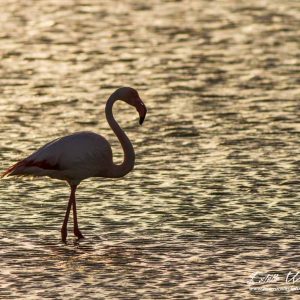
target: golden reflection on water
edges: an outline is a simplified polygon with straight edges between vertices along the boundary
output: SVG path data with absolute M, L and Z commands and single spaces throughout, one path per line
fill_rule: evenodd
M 135 113 L 125 105 L 116 105 L 114 114 L 133 142 L 137 156 L 135 170 L 122 180 L 91 179 L 82 183 L 78 191 L 78 207 L 79 221 L 86 239 L 78 243 L 70 238 L 68 246 L 59 243 L 59 232 L 69 191 L 64 183 L 48 179 L 34 180 L 14 179 L 0 181 L 1 285 L 0 298 L 7 299 L 90 299 L 102 297 L 109 299 L 234 299 L 237 295 L 250 299 L 261 296 L 259 292 L 250 291 L 247 281 L 253 272 L 273 272 L 299 271 L 299 170 L 299 1 L 214 1 L 196 0 L 139 2 L 128 0 L 113 4 L 107 1 L 1 1 L 0 63 L 0 166 L 4 169 L 51 139 L 79 130 L 92 130 L 110 138 L 117 161 L 122 158 L 121 149 L 106 122 L 104 114 L 105 101 L 116 87 L 128 85 L 138 89 L 149 110 L 144 126 L 139 127 Z M 289 292 L 288 297 L 297 299 L 296 292 Z M 269 294 L 279 296 L 282 292 L 278 291 Z

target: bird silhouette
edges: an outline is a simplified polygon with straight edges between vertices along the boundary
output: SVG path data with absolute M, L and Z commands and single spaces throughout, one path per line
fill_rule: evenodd
M 110 143 L 101 135 L 87 131 L 79 132 L 56 139 L 46 144 L 30 155 L 26 158 L 18 162 L 6 170 L 1 177 L 10 176 L 46 176 L 65 181 L 69 184 L 71 191 L 61 231 L 61 240 L 66 244 L 67 234 L 67 225 L 71 208 L 73 208 L 74 235 L 79 239 L 83 237 L 78 225 L 75 194 L 77 187 L 82 180 L 92 177 L 119 178 L 124 176 L 133 169 L 135 161 L 135 153 L 131 142 L 114 118 L 112 110 L 114 104 L 118 99 L 136 108 L 140 117 L 139 123 L 142 124 L 146 116 L 147 110 L 137 91 L 130 87 L 123 87 L 118 89 L 111 95 L 107 101 L 105 109 L 106 118 L 108 123 L 120 142 L 124 153 L 124 161 L 120 164 L 115 164 Z

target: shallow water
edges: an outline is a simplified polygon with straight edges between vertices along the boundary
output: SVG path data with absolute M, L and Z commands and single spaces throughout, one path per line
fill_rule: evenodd
M 247 282 L 254 272 L 280 274 L 282 279 L 289 271 L 300 272 L 299 122 L 300 70 L 299 54 L 300 6 L 299 1 L 210 1 L 200 0 L 178 1 L 149 1 L 145 3 L 128 0 L 113 4 L 109 1 L 76 0 L 28 1 L 7 0 L 0 3 L 0 75 L 0 165 L 3 170 L 50 140 L 75 131 L 90 130 L 101 133 L 111 141 L 117 162 L 122 159 L 122 151 L 106 122 L 104 114 L 105 101 L 115 88 L 126 85 L 137 87 L 149 110 L 144 126 L 138 127 L 136 112 L 124 104 L 116 104 L 114 114 L 133 142 L 137 154 L 135 170 L 120 180 L 92 179 L 84 181 L 78 189 L 78 210 L 80 227 L 86 238 L 77 243 L 70 232 L 67 246 L 60 242 L 60 231 L 69 191 L 64 183 L 48 179 L 33 180 L 13 179 L 0 181 L 0 271 L 0 299 L 141 299 L 250 299 L 273 295 L 297 299 L 300 291 L 254 291 Z M 260 285 L 265 288 L 286 286 L 283 279 L 276 283 Z M 287 286 L 298 287 L 299 282 Z

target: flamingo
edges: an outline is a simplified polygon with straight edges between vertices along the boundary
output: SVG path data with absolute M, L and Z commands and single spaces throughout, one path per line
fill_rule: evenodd
M 134 168 L 135 154 L 132 144 L 127 136 L 115 120 L 112 112 L 113 104 L 118 100 L 123 101 L 130 105 L 135 107 L 140 117 L 139 122 L 141 126 L 146 116 L 147 110 L 137 91 L 130 87 L 123 87 L 118 89 L 108 98 L 105 109 L 106 118 L 108 123 L 120 142 L 124 153 L 124 161 L 120 164 L 115 164 L 110 143 L 102 136 L 93 132 L 86 131 L 74 133 L 54 140 L 46 144 L 30 155 L 26 158 L 18 162 L 6 170 L 1 177 L 10 176 L 46 176 L 57 179 L 66 181 L 70 187 L 71 192 L 66 210 L 64 220 L 61 229 L 61 238 L 62 242 L 66 243 L 67 237 L 67 226 L 71 208 L 73 208 L 73 231 L 78 240 L 84 237 L 79 229 L 77 217 L 76 202 L 75 194 L 77 187 L 82 180 L 92 177 L 119 178 L 124 176 Z

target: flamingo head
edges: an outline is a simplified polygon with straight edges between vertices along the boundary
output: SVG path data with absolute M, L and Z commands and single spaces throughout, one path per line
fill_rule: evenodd
M 118 99 L 122 100 L 130 105 L 135 107 L 138 112 L 140 117 L 139 122 L 141 126 L 145 118 L 147 111 L 145 104 L 144 104 L 136 90 L 130 87 L 123 87 L 121 88 L 120 88 L 115 91 L 115 95 Z

